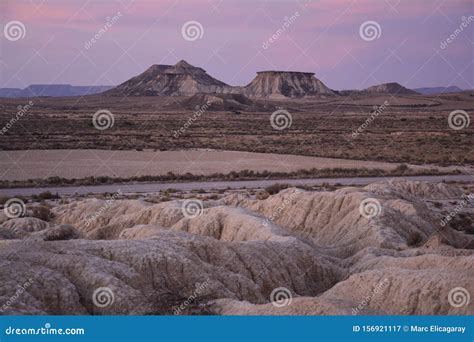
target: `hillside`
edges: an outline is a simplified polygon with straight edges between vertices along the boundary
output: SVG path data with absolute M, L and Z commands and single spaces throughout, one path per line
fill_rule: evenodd
M 272 71 L 263 71 L 257 73 L 257 75 L 253 81 L 242 89 L 242 92 L 249 97 L 276 98 L 286 98 L 301 97 L 321 95 L 335 95 L 335 92 L 330 89 L 314 76 L 314 73 L 302 72 Z
M 315 77 L 313 73 L 303 72 L 271 71 L 258 72 L 256 77 L 246 86 L 231 86 L 208 75 L 206 71 L 201 68 L 193 66 L 182 60 L 173 66 L 165 65 L 154 65 L 141 74 L 121 84 L 104 94 L 111 96 L 192 96 L 200 93 L 209 94 L 236 94 L 254 98 L 268 98 L 272 99 L 285 98 L 293 98 L 317 96 L 331 96 L 337 94 Z
M 413 90 L 404 87 L 398 83 L 394 82 L 391 83 L 386 83 L 372 86 L 363 90 L 364 93 L 379 94 L 404 95 L 419 95 L 419 93 Z
M 101 93 L 112 88 L 112 86 L 74 86 L 67 84 L 37 84 L 35 85 L 31 85 L 23 89 L 17 88 L 0 88 L 0 97 L 10 98 L 36 97 L 41 96 L 56 97 L 79 96 L 91 95 Z
M 230 91 L 231 87 L 207 74 L 202 68 L 195 67 L 183 60 L 172 66 L 166 65 L 154 65 L 141 74 L 121 84 L 115 88 L 105 93 L 106 95 L 117 96 L 190 96 L 199 93 L 220 93 L 226 90 Z
M 446 93 L 455 93 L 464 91 L 460 88 L 456 86 L 450 86 L 446 87 L 430 87 L 418 88 L 412 89 L 415 91 L 421 94 L 426 95 L 434 95 Z

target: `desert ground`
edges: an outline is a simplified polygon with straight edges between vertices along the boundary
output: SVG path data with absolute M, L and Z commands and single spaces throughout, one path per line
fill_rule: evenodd
M 275 315 L 362 315 L 366 314 L 425 315 L 473 315 L 474 307 L 468 296 L 473 293 L 474 263 L 474 208 L 472 198 L 473 183 L 446 184 L 392 180 L 359 187 L 337 187 L 289 188 L 274 186 L 264 189 L 172 192 L 168 190 L 158 194 L 112 194 L 56 197 L 50 194 L 21 199 L 26 203 L 22 217 L 12 218 L 0 213 L 0 298 L 2 314 L 66 314 Z
M 473 92 L 464 93 L 429 96 L 353 95 L 334 98 L 273 100 L 269 99 L 255 99 L 248 105 L 233 101 L 229 105 L 218 103 L 198 117 L 177 138 L 174 133 L 184 127 L 196 112 L 195 106 L 203 106 L 202 98 L 174 96 L 122 97 L 118 98 L 95 96 L 64 98 L 37 97 L 33 99 L 34 105 L 6 134 L 0 136 L 0 149 L 7 150 L 83 149 L 138 150 L 148 149 L 160 151 L 198 149 L 256 152 L 404 163 L 451 165 L 473 164 L 474 156 L 469 146 L 474 145 L 474 133 L 472 125 L 458 131 L 448 127 L 448 116 L 451 111 L 462 109 L 470 112 L 474 109 Z M 18 110 L 18 106 L 25 106 L 28 99 L 1 99 L 0 104 L 0 126 L 4 126 Z M 290 111 L 292 122 L 290 128 L 280 131 L 272 128 L 269 117 L 276 107 Z M 101 131 L 94 128 L 92 121 L 93 113 L 105 108 L 113 114 L 114 122 L 111 128 Z M 364 124 L 374 111 L 374 106 L 381 106 L 386 100 L 389 105 L 361 133 L 353 137 L 352 133 Z
M 270 172 L 291 173 L 299 170 L 322 169 L 361 169 L 390 171 L 400 167 L 399 163 L 342 159 L 279 154 L 232 151 L 200 150 L 165 151 L 122 151 L 100 150 L 31 150 L 17 151 L 0 151 L 0 173 L 2 180 L 13 181 L 54 177 L 68 178 L 105 177 L 117 177 L 124 178 L 165 175 L 169 173 L 177 174 L 209 175 L 219 173 L 226 174 L 247 170 L 255 172 Z M 466 172 L 470 170 L 470 166 L 458 167 L 454 166 L 442 167 L 435 165 L 426 165 L 406 164 L 409 169 L 420 172 L 428 172 L 433 169 L 446 174 L 457 169 L 461 172 Z

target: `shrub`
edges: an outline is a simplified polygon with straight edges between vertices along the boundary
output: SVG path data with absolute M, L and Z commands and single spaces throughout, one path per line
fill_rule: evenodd
M 276 183 L 278 184 L 274 184 L 265 188 L 265 190 L 268 194 L 273 195 L 278 193 L 282 190 L 290 187 L 290 185 L 286 184 L 282 184 Z
M 33 217 L 40 219 L 44 221 L 49 221 L 52 217 L 53 216 L 50 210 L 50 208 L 42 205 L 38 206 L 36 206 L 32 208 L 32 211 Z
M 403 174 L 407 172 L 408 170 L 409 172 L 409 167 L 405 164 L 404 163 L 399 165 L 392 171 L 395 173 L 399 173 Z
M 269 197 L 271 195 L 265 190 L 261 190 L 259 191 L 258 191 L 256 195 L 256 199 L 261 200 L 263 200 Z
M 40 200 L 53 199 L 59 198 L 60 197 L 56 194 L 57 195 L 53 195 L 50 191 L 46 191 L 39 194 L 38 197 Z

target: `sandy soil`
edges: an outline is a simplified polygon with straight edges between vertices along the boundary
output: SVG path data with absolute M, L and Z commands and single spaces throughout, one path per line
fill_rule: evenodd
M 93 96 L 82 98 L 47 98 L 35 99 L 35 104 L 24 118 L 12 126 L 5 135 L 0 135 L 0 150 L 90 149 L 123 150 L 149 149 L 164 151 L 207 149 L 300 155 L 316 157 L 335 158 L 407 163 L 450 165 L 474 165 L 474 154 L 466 147 L 474 145 L 474 124 L 459 130 L 450 129 L 448 119 L 452 111 L 461 109 L 471 113 L 474 109 L 474 92 L 466 92 L 436 96 L 407 96 L 365 95 L 332 97 L 324 99 L 261 100 L 247 108 L 233 108 L 219 107 L 208 110 L 190 125 L 187 124 L 195 113 L 196 98 L 156 96 L 140 97 L 129 97 L 125 102 L 109 97 Z M 25 106 L 25 99 L 0 99 L 0 128 L 7 126 L 20 105 Z M 292 125 L 283 131 L 275 130 L 270 121 L 273 108 L 285 108 L 292 116 Z M 110 129 L 97 130 L 91 120 L 97 109 L 107 109 L 113 114 L 114 124 Z M 374 105 L 379 106 L 386 101 L 390 104 L 377 116 L 373 117 Z M 178 137 L 175 132 L 185 129 Z M 362 133 L 353 135 L 359 128 Z
M 27 151 L 0 151 L 0 179 L 5 180 L 22 180 L 44 178 L 55 176 L 67 178 L 82 178 L 92 176 L 128 177 L 147 175 L 161 175 L 170 172 L 177 174 L 191 173 L 197 175 L 203 175 L 215 173 L 226 173 L 243 170 L 291 172 L 300 169 L 323 168 L 367 168 L 392 169 L 398 165 L 397 163 L 378 162 L 288 155 L 227 151 L 199 150 L 177 151 L 120 151 L 98 150 L 29 150 Z M 412 166 L 413 169 L 430 168 L 427 166 Z M 449 168 L 436 167 L 440 170 Z

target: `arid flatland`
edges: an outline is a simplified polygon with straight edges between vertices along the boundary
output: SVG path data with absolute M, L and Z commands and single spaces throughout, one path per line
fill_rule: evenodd
M 32 149 L 88 149 L 137 150 L 148 149 L 164 151 L 202 148 L 310 156 L 377 161 L 449 165 L 469 164 L 474 161 L 473 150 L 467 147 L 474 145 L 474 130 L 472 125 L 459 131 L 451 129 L 448 125 L 448 116 L 451 111 L 460 109 L 469 111 L 474 109 L 474 94 L 470 92 L 433 96 L 419 96 L 361 95 L 322 99 L 268 100 L 253 100 L 273 108 L 265 111 L 249 109 L 207 110 L 195 120 L 177 137 L 173 134 L 186 125 L 195 113 L 194 107 L 184 108 L 183 104 L 189 98 L 177 97 L 130 97 L 120 98 L 97 96 L 70 98 L 37 98 L 29 112 L 4 135 L 0 136 L 0 148 L 7 150 Z M 291 127 L 282 131 L 274 130 L 270 123 L 270 116 L 274 108 L 284 108 L 290 112 L 292 117 Z M 17 111 L 17 106 L 25 104 L 26 99 L 1 99 L 0 104 L 0 125 L 5 125 Z M 101 132 L 92 125 L 92 115 L 100 109 L 108 109 L 114 116 L 114 126 Z M 352 136 L 372 115 L 374 105 L 381 106 L 386 100 L 390 104 L 359 134 Z

